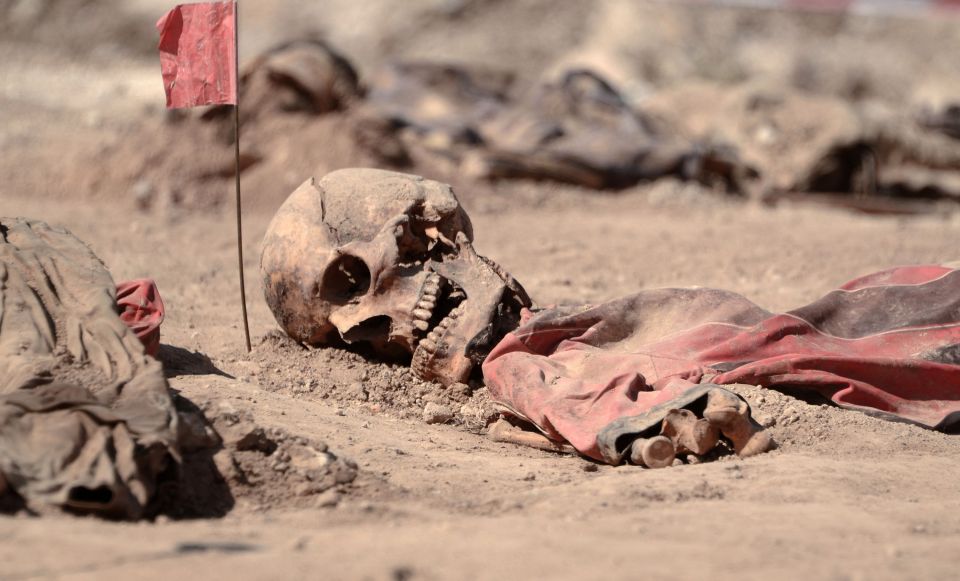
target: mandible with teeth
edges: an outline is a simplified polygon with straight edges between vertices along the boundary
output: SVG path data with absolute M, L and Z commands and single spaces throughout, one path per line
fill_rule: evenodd
M 296 341 L 316 346 L 351 346 L 390 360 L 408 360 L 417 376 L 447 384 L 465 381 L 499 339 L 518 324 L 521 309 L 532 305 L 524 289 L 498 265 L 474 252 L 471 221 L 448 185 L 417 176 L 377 169 L 357 168 L 334 171 L 319 180 L 309 179 L 290 195 L 268 226 L 261 253 L 261 277 L 266 301 L 282 329 Z

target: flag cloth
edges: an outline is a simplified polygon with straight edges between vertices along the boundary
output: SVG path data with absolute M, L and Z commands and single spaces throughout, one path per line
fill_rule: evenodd
M 160 33 L 159 47 L 162 73 L 168 108 L 182 108 L 206 105 L 237 103 L 236 51 L 235 34 L 235 4 L 228 1 L 178 5 L 158 21 L 157 26 Z
M 617 465 L 624 453 L 620 443 L 658 423 L 669 407 L 682 407 L 703 395 L 704 384 L 748 384 L 788 391 L 814 391 L 844 407 L 883 417 L 910 421 L 927 427 L 945 429 L 960 423 L 960 270 L 939 266 L 899 267 L 856 279 L 807 306 L 781 314 L 770 313 L 737 294 L 713 289 L 653 289 L 596 306 L 551 308 L 531 316 L 498 344 L 483 363 L 483 374 L 491 398 L 512 414 L 528 420 L 554 440 L 568 442 L 585 455 Z

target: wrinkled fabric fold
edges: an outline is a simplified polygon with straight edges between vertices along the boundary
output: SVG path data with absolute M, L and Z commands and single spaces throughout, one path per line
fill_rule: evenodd
M 147 355 L 156 356 L 160 346 L 160 327 L 165 317 L 165 307 L 155 282 L 151 279 L 137 279 L 118 283 L 116 287 L 116 299 L 120 318 L 133 332 L 143 344 Z
M 176 6 L 160 19 L 156 25 L 160 38 L 158 46 L 164 87 L 166 94 L 168 108 L 186 108 L 204 105 L 237 104 L 236 46 L 235 37 L 236 26 L 234 1 L 184 4 Z
M 856 279 L 807 306 L 781 314 L 769 313 L 738 294 L 710 289 L 662 289 L 646 291 L 596 306 L 553 308 L 532 315 L 492 351 L 482 368 L 491 397 L 512 413 L 531 422 L 551 438 L 570 443 L 585 455 L 608 462 L 613 452 L 602 450 L 597 438 L 613 423 L 625 418 L 642 416 L 672 400 L 681 400 L 704 380 L 717 384 L 747 383 L 777 389 L 807 389 L 821 394 L 838 405 L 885 417 L 909 421 L 931 428 L 945 428 L 960 420 L 960 271 L 942 266 L 916 266 L 891 269 Z

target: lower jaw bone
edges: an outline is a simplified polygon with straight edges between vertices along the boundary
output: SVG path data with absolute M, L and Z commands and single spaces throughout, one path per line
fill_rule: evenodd
M 414 373 L 422 379 L 437 380 L 445 384 L 466 381 L 474 365 L 464 353 L 470 337 L 463 336 L 469 335 L 472 329 L 465 332 L 460 329 L 477 326 L 462 318 L 468 307 L 468 300 L 464 299 L 458 304 L 418 343 L 413 355 L 411 366 Z M 422 320 L 414 318 L 414 324 L 418 329 L 427 330 L 418 324 Z M 437 297 L 441 303 L 451 297 Z M 414 311 L 415 317 L 421 314 Z M 430 316 L 436 316 L 435 310 Z

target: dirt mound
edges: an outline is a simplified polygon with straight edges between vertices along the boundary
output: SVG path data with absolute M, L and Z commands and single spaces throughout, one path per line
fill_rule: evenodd
M 200 407 L 178 395 L 177 406 L 180 425 L 179 438 L 183 457 L 179 472 L 171 477 L 159 490 L 158 513 L 175 518 L 187 518 L 223 516 L 232 509 L 238 500 L 261 509 L 280 507 L 320 507 L 335 506 L 357 476 L 358 466 L 350 459 L 338 456 L 322 441 L 291 433 L 282 427 L 262 424 L 249 409 L 235 407 L 227 401 L 207 402 Z
M 391 364 L 372 361 L 359 354 L 335 348 L 307 349 L 277 331 L 267 335 L 254 350 L 249 362 L 242 362 L 246 373 L 266 390 L 285 393 L 293 397 L 325 402 L 346 408 L 360 409 L 367 413 L 407 419 L 421 419 L 429 423 L 443 423 L 452 422 L 474 431 L 485 426 L 497 414 L 488 400 L 485 388 L 460 383 L 445 387 L 439 383 L 418 379 L 406 363 Z
M 66 51 L 75 50 L 87 52 L 93 47 L 107 53 L 124 51 L 147 54 L 155 48 L 156 42 L 154 37 L 142 34 L 143 20 L 136 14 L 124 9 L 125 0 L 0 0 L 0 34 L 6 40 L 17 40 L 56 46 Z
M 217 410 L 213 424 L 224 437 L 225 448 L 213 458 L 235 496 L 252 499 L 261 507 L 319 505 L 315 496 L 333 489 L 340 494 L 357 477 L 357 466 L 352 460 L 338 457 L 323 442 L 290 433 L 282 428 L 260 426 L 249 412 L 233 409 L 222 401 Z M 319 504 L 335 503 L 335 495 L 328 495 L 320 499 Z
M 181 119 L 174 115 L 165 121 L 152 120 L 133 130 L 130 139 L 97 153 L 111 165 L 109 174 L 88 164 L 79 169 L 92 177 L 77 183 L 86 184 L 86 193 L 96 199 L 133 198 L 141 208 L 175 210 L 214 209 L 232 201 L 234 194 L 235 161 L 232 140 L 232 122 L 221 120 L 205 122 L 193 117 Z M 350 116 L 320 116 L 276 115 L 247 126 L 241 137 L 241 166 L 245 206 L 253 210 L 276 207 L 310 175 L 323 175 L 338 168 L 375 165 L 373 160 L 356 146 L 350 137 Z M 128 143 L 151 143 L 150 147 L 140 152 L 130 152 Z
M 883 455 L 885 450 L 913 451 L 919 454 L 953 454 L 956 449 L 955 437 L 907 423 L 887 420 L 840 408 L 814 395 L 809 401 L 784 393 L 756 386 L 735 385 L 732 389 L 747 399 L 757 420 L 769 429 L 783 452 L 794 453 L 827 454 L 833 457 L 861 458 L 867 455 Z

